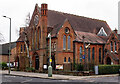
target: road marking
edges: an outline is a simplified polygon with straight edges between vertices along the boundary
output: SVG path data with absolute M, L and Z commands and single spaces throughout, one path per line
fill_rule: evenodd
M 31 78 L 30 80 L 26 80 L 21 82 L 22 83 L 29 82 L 33 80 Z
M 58 81 L 64 82 L 68 82 L 68 80 L 60 80 Z
M 3 76 L 6 77 L 17 77 L 15 76 Z

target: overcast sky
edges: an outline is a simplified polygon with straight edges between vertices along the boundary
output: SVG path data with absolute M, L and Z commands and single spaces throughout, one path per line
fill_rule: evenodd
M 4 15 L 8 16 L 8 17 L 12 18 L 12 41 L 16 41 L 18 37 L 19 34 L 18 31 L 20 27 L 24 27 L 25 23 L 25 19 L 28 13 L 30 12 L 31 17 L 36 3 L 37 3 L 40 7 L 42 3 L 47 3 L 48 5 L 48 9 L 53 10 L 59 11 L 63 12 L 77 15 L 87 17 L 103 20 L 105 20 L 113 31 L 116 27 L 118 30 L 118 1 L 120 1 L 120 0 L 0 0 L 0 31 L 3 35 L 5 39 L 5 43 L 9 42 L 9 19 L 1 17 Z

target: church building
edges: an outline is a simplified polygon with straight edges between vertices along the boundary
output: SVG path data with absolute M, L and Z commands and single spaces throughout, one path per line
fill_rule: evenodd
M 120 33 L 119 35 L 116 28 L 113 32 L 107 23 L 106 21 L 95 19 L 90 18 L 76 15 L 60 12 L 48 9 L 48 5 L 46 4 L 41 4 L 41 8 L 36 3 L 35 8 L 33 14 L 31 18 L 29 26 L 20 28 L 20 35 L 18 39 L 16 44 L 17 48 L 17 54 L 16 61 L 18 61 L 20 70 L 21 69 L 25 69 L 25 67 L 29 66 L 29 59 L 31 59 L 31 64 L 36 70 L 43 71 L 48 68 L 49 62 L 49 39 L 48 34 L 51 34 L 51 50 L 52 66 L 53 70 L 58 70 L 56 69 L 65 70 L 74 70 L 75 68 L 75 64 L 92 64 L 96 65 L 103 64 L 119 64 L 120 62 Z M 30 57 L 30 58 L 28 56 L 28 52 Z

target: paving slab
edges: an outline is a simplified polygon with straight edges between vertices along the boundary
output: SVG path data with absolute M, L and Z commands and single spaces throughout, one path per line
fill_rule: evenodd
M 42 73 L 37 73 L 29 72 L 15 71 L 11 71 L 10 75 L 22 76 L 27 77 L 31 77 L 44 78 L 51 79 L 64 80 L 77 80 L 89 78 L 103 77 L 111 77 L 118 76 L 118 74 L 104 75 L 100 75 L 86 76 L 77 76 L 65 75 L 53 74 L 52 77 L 48 77 L 48 74 Z M 0 74 L 8 74 L 8 70 L 2 70 L 1 72 L 0 70 Z

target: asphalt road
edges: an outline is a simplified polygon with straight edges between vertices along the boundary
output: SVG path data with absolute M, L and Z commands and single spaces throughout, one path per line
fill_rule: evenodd
M 46 79 L 37 78 L 27 77 L 18 76 L 6 75 L 0 75 L 0 76 L 2 80 L 2 84 L 116 84 L 120 84 L 120 83 L 118 83 L 118 82 L 120 78 L 116 76 L 117 77 L 107 77 L 93 78 L 89 78 L 78 80 L 60 80 Z

